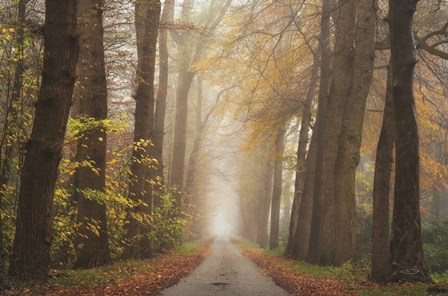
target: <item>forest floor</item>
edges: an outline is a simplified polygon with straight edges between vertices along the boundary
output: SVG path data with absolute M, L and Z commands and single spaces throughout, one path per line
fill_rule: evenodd
M 173 285 L 192 271 L 209 255 L 210 245 L 211 240 L 205 240 L 194 244 L 185 244 L 177 250 L 146 260 L 131 260 L 119 261 L 111 265 L 93 269 L 79 270 L 58 270 L 52 271 L 49 281 L 44 284 L 25 285 L 15 284 L 12 289 L 0 293 L 1 296 L 24 295 L 43 295 L 54 296 L 58 295 L 71 296 L 94 296 L 111 295 L 122 296 L 155 295 L 163 289 Z
M 348 296 L 352 295 L 369 296 L 392 296 L 403 295 L 408 296 L 441 295 L 448 295 L 448 282 L 442 282 L 435 284 L 392 284 L 384 285 L 368 281 L 367 278 L 368 271 L 361 268 L 355 268 L 350 264 L 346 264 L 341 267 L 325 267 L 315 266 L 301 262 L 283 258 L 280 250 L 274 251 L 268 251 L 248 242 L 236 239 L 235 243 L 240 249 L 242 254 L 256 263 L 259 267 L 262 273 L 272 278 L 276 284 L 285 289 L 290 295 L 311 296 Z

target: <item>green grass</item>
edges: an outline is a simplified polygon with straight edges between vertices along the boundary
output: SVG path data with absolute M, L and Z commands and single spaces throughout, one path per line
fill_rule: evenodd
M 195 243 L 187 242 L 177 248 L 177 251 L 182 254 L 190 254 L 195 252 L 199 250 L 199 246 Z
M 439 274 L 433 274 L 431 275 L 434 281 L 439 284 L 448 284 L 448 271 L 443 272 L 445 273 Z
M 288 265 L 292 269 L 307 274 L 318 277 L 334 277 L 346 280 L 346 286 L 348 290 L 357 291 L 360 296 L 421 296 L 432 295 L 430 296 L 443 295 L 448 296 L 448 292 L 434 292 L 428 293 L 427 290 L 429 286 L 426 284 L 417 283 L 407 284 L 391 284 L 373 287 L 370 289 L 360 286 L 358 280 L 366 280 L 369 272 L 369 266 L 370 262 L 363 262 L 359 265 L 353 265 L 349 262 L 346 263 L 339 267 L 327 266 L 320 266 L 298 261 L 294 261 Z M 448 284 L 448 270 L 444 274 L 433 274 L 431 275 L 436 284 L 444 285 Z M 269 256 L 280 257 L 284 254 L 284 248 L 278 248 L 273 250 L 265 249 L 263 253 Z M 252 243 L 242 241 L 244 245 L 251 247 L 260 248 Z
M 284 247 L 277 247 L 279 248 L 271 249 L 265 249 L 264 252 L 267 255 L 277 257 L 282 257 L 284 253 Z
M 66 286 L 93 287 L 103 286 L 110 283 L 115 283 L 123 279 L 131 279 L 136 272 L 145 270 L 149 268 L 148 262 L 140 260 L 124 260 L 122 261 L 118 261 L 110 265 L 89 269 L 82 269 L 62 271 L 56 273 L 49 281 L 50 284 L 56 284 Z
M 386 285 L 382 287 L 371 290 L 360 290 L 360 296 L 393 296 L 397 295 L 416 296 L 421 296 L 428 295 L 426 291 L 427 287 L 423 284 L 401 285 L 396 284 L 392 285 Z
M 312 265 L 307 263 L 301 262 L 294 262 L 289 265 L 293 269 L 303 273 L 315 276 L 330 277 L 330 276 L 343 279 L 365 279 L 366 275 L 364 271 L 361 271 L 354 268 L 350 262 L 344 263 L 341 267 L 327 266 L 322 266 Z

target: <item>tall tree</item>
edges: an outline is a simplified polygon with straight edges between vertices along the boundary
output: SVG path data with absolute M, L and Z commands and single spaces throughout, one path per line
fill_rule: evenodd
M 389 277 L 389 263 L 390 259 L 389 252 L 390 224 L 390 219 L 389 217 L 391 176 L 393 165 L 393 152 L 395 137 L 394 116 L 392 92 L 392 70 L 389 64 L 388 71 L 385 102 L 382 125 L 376 153 L 373 193 L 372 233 L 372 259 L 371 278 L 376 281 L 386 281 Z
M 390 252 L 391 250 L 391 281 L 426 281 L 430 280 L 428 269 L 424 260 L 423 246 L 421 233 L 419 167 L 419 137 L 415 106 L 415 99 L 413 89 L 413 78 L 416 61 L 416 52 L 413 31 L 413 16 L 416 10 L 417 0 L 389 0 L 389 19 L 392 73 L 393 79 L 393 92 L 396 145 L 396 154 L 394 202 Z
M 270 209 L 273 186 L 273 174 L 274 168 L 273 164 L 272 157 L 274 151 L 274 147 L 269 147 L 272 149 L 266 149 L 269 151 L 260 151 L 261 158 L 258 160 L 261 162 L 260 166 L 260 170 L 258 173 L 259 181 L 257 188 L 257 217 L 256 221 L 258 230 L 257 233 L 257 242 L 262 248 L 268 247 L 269 239 L 268 233 L 269 213 Z
M 294 214 L 298 216 L 294 232 L 291 233 L 292 237 L 287 240 L 291 241 L 289 254 L 292 258 L 301 259 L 305 258 L 308 247 L 312 215 L 313 191 L 313 184 L 312 179 L 314 179 L 316 160 L 316 138 L 313 130 L 314 137 L 311 141 L 308 153 L 305 152 L 309 141 L 309 129 L 311 124 L 312 112 L 312 105 L 318 76 L 319 60 L 318 53 L 313 51 L 310 47 L 314 57 L 314 61 L 311 70 L 311 74 L 310 81 L 305 100 L 304 108 L 302 117 L 297 156 L 298 169 L 296 175 L 294 199 L 300 198 L 299 208 L 297 213 Z
M 46 0 L 45 4 L 44 47 L 45 45 L 41 87 L 36 106 L 36 111 L 31 136 L 26 146 L 26 155 L 21 175 L 21 183 L 19 191 L 16 229 L 13 246 L 13 250 L 10 260 L 10 274 L 15 277 L 28 279 L 46 277 L 50 267 L 50 257 L 52 214 L 52 201 L 61 153 L 69 112 L 74 84 L 79 45 L 77 34 L 77 0 L 71 0 L 62 1 L 56 0 Z
M 271 203 L 270 236 L 269 245 L 270 249 L 274 249 L 279 246 L 280 212 L 280 208 L 282 192 L 282 184 L 283 162 L 283 156 L 285 148 L 285 129 L 281 128 L 278 132 L 275 147 L 274 172 L 272 199 Z
M 129 210 L 128 220 L 125 226 L 127 233 L 127 244 L 123 256 L 126 258 L 133 258 L 142 256 L 147 257 L 149 250 L 149 245 L 141 247 L 143 238 L 143 244 L 146 244 L 147 228 L 144 224 L 148 223 L 144 217 L 149 214 L 151 203 L 151 191 L 147 181 L 148 171 L 148 167 L 152 165 L 149 154 L 150 148 L 149 142 L 152 136 L 154 116 L 154 78 L 156 54 L 156 49 L 159 25 L 160 9 L 160 0 L 144 0 L 135 2 L 135 21 L 137 40 L 137 53 L 138 57 L 137 72 L 137 89 L 134 98 L 136 102 L 135 111 L 134 138 L 134 145 L 138 146 L 133 150 L 131 158 L 130 179 L 128 198 L 136 204 Z
M 312 216 L 310 228 L 310 237 L 307 256 L 307 261 L 314 263 L 318 263 L 320 254 L 320 237 L 322 209 L 323 180 L 325 136 L 326 123 L 327 101 L 332 75 L 331 68 L 330 45 L 330 17 L 331 5 L 330 0 L 322 0 L 322 13 L 320 23 L 321 27 L 320 38 L 320 79 L 318 101 L 315 129 L 312 140 L 311 145 L 315 142 L 316 150 L 316 157 L 314 177 L 311 177 L 308 183 L 312 183 L 313 188 L 312 193 L 313 199 L 312 212 Z
M 338 2 L 340 11 L 339 17 L 336 23 L 334 53 L 334 61 L 333 68 L 335 71 L 333 77 L 327 104 L 325 132 L 325 138 L 324 159 L 325 167 L 323 179 L 323 189 L 322 220 L 320 234 L 320 263 L 325 264 L 334 264 L 335 260 L 335 248 L 334 244 L 336 240 L 337 216 L 341 213 L 336 213 L 336 204 L 334 176 L 336 172 L 336 166 L 335 166 L 345 107 L 347 99 L 350 95 L 353 82 L 353 65 L 355 56 L 354 43 L 354 37 L 356 25 L 356 16 L 359 0 L 341 0 Z
M 185 171 L 186 131 L 188 116 L 188 98 L 190 88 L 196 73 L 191 66 L 198 62 L 202 57 L 206 48 L 206 44 L 208 41 L 205 36 L 199 36 L 192 47 L 192 42 L 191 33 L 186 30 L 181 34 L 175 31 L 171 31 L 174 40 L 178 46 L 178 68 L 179 72 L 178 77 L 176 93 L 176 103 L 174 131 L 173 156 L 170 171 L 170 186 L 176 186 L 179 190 L 183 190 L 184 185 Z M 227 0 L 222 6 L 218 1 L 211 1 L 210 8 L 210 13 L 204 26 L 206 31 L 211 34 L 215 31 L 231 4 L 231 0 Z M 181 21 L 186 25 L 192 24 L 191 15 L 194 1 L 190 0 L 185 0 L 182 6 Z M 182 208 L 182 194 L 179 194 L 177 200 L 178 207 Z
M 174 10 L 174 0 L 165 1 L 161 18 L 161 22 L 159 34 L 159 82 L 156 105 L 154 123 L 153 141 L 154 147 L 154 156 L 158 162 L 154 176 L 160 178 L 160 183 L 163 184 L 164 171 L 163 158 L 164 131 L 165 125 L 166 101 L 168 89 L 168 77 L 169 71 L 168 64 L 169 60 L 168 43 L 168 27 L 170 22 L 173 22 Z
M 76 233 L 75 246 L 76 254 L 75 267 L 86 268 L 105 264 L 111 261 L 108 242 L 106 206 L 101 197 L 105 190 L 106 168 L 106 130 L 101 121 L 107 118 L 107 88 L 103 39 L 104 41 L 103 18 L 104 0 L 79 0 L 78 7 L 78 21 L 80 36 L 80 50 L 77 71 L 78 82 L 75 91 L 79 115 L 94 119 L 94 125 L 82 134 L 78 142 L 76 158 L 78 162 L 90 162 L 89 166 L 81 166 L 77 168 L 74 177 L 74 198 L 77 208 L 77 222 L 79 226 Z
M 335 252 L 335 264 L 339 265 L 356 257 L 357 253 L 356 206 L 355 184 L 356 178 L 356 171 L 360 158 L 360 151 L 366 103 L 372 79 L 375 53 L 376 14 L 377 2 L 370 0 L 359 0 L 359 4 L 356 19 L 356 30 L 354 38 L 355 46 L 354 51 L 355 57 L 353 63 L 353 79 L 350 94 L 346 101 L 335 163 L 334 177 L 334 196 L 336 203 L 336 238 L 334 246 Z

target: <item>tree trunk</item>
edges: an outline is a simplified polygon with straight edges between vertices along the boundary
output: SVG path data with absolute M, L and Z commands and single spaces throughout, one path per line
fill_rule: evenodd
M 50 267 L 50 255 L 52 216 L 52 201 L 64 137 L 75 79 L 76 66 L 78 55 L 77 18 L 77 0 L 45 0 L 46 14 L 44 32 L 44 62 L 42 74 L 42 82 L 36 108 L 35 116 L 31 136 L 26 148 L 27 152 L 21 175 L 21 182 L 19 193 L 15 235 L 10 263 L 10 274 L 15 277 L 25 279 L 46 277 Z
M 185 168 L 186 140 L 186 132 L 188 117 L 188 100 L 189 92 L 195 73 L 188 69 L 189 65 L 190 64 L 182 63 L 179 66 L 179 73 L 176 94 L 176 104 L 173 153 L 173 157 L 170 172 L 170 185 L 177 187 L 178 190 L 182 191 L 184 186 Z M 182 208 L 182 194 L 178 194 L 177 203 L 178 210 Z
M 134 144 L 141 143 L 142 145 L 133 150 L 130 170 L 131 174 L 130 178 L 128 198 L 136 204 L 130 209 L 127 216 L 128 220 L 125 226 L 127 233 L 126 237 L 127 243 L 123 256 L 125 258 L 148 257 L 150 248 L 147 244 L 148 226 L 149 222 L 147 218 L 150 213 L 151 199 L 151 189 L 147 182 L 148 168 L 153 165 L 149 155 L 151 134 L 153 129 L 154 111 L 154 77 L 156 53 L 156 48 L 159 24 L 160 10 L 160 0 L 144 0 L 135 3 L 135 11 L 137 42 L 138 63 L 137 68 L 137 77 L 138 83 L 136 93 L 134 97 L 136 102 L 135 113 L 134 138 Z M 143 241 L 137 241 L 136 236 L 139 235 Z M 136 216 L 140 216 L 141 224 L 138 220 Z
M 242 235 L 253 242 L 258 242 L 258 219 L 261 213 L 259 210 L 260 188 L 262 186 L 260 174 L 263 169 L 261 165 L 262 159 L 259 155 L 259 151 L 254 151 L 252 152 L 248 152 L 242 153 L 241 159 L 239 161 L 239 180 L 240 182 L 239 187 L 240 207 L 242 222 Z
M 419 137 L 415 106 L 415 99 L 413 91 L 413 78 L 416 61 L 416 51 L 412 28 L 413 16 L 416 9 L 417 0 L 389 0 L 390 39 L 391 49 L 391 60 L 393 75 L 393 89 L 394 111 L 396 134 L 396 157 L 394 202 L 391 244 L 391 281 L 429 281 L 430 277 L 424 258 L 421 233 L 419 175 Z
M 284 142 L 285 140 L 285 129 L 281 128 L 278 133 L 276 141 L 275 154 L 274 168 L 273 177 L 274 175 L 273 183 L 273 187 L 271 207 L 270 236 L 269 245 L 270 249 L 274 249 L 279 246 L 280 212 L 280 205 L 282 193 L 282 184 L 283 162 L 283 156 L 285 148 Z
M 366 102 L 372 80 L 375 52 L 376 12 L 377 2 L 370 0 L 360 0 L 357 15 L 355 42 L 355 52 L 353 84 L 350 95 L 346 103 L 335 164 L 334 179 L 334 192 L 336 216 L 336 238 L 334 246 L 335 257 L 334 264 L 340 265 L 347 261 L 357 259 L 357 239 L 356 196 L 355 191 L 356 171 L 360 158 L 360 150 L 362 135 Z
M 312 215 L 310 230 L 310 237 L 307 257 L 307 261 L 311 262 L 315 264 L 319 263 L 320 251 L 320 236 L 322 213 L 322 206 L 324 159 L 325 137 L 326 124 L 327 102 L 331 78 L 330 39 L 330 8 L 331 10 L 330 0 L 323 0 L 322 7 L 320 43 L 320 74 L 320 82 L 316 121 L 313 133 L 312 143 L 315 142 L 316 150 L 316 157 L 314 179 L 309 180 L 307 183 L 312 183 L 313 188 L 312 193 L 313 198 Z
M 161 18 L 161 27 L 159 33 L 159 83 L 158 90 L 155 113 L 153 138 L 154 150 L 154 156 L 158 163 L 155 170 L 155 177 L 159 178 L 159 184 L 163 184 L 164 171 L 163 158 L 163 152 L 164 134 L 165 124 L 166 102 L 168 87 L 168 76 L 169 72 L 168 63 L 169 59 L 168 48 L 168 30 L 166 27 L 168 22 L 173 22 L 174 6 L 174 0 L 169 0 L 165 2 Z M 155 200 L 156 204 L 157 200 Z
M 10 178 L 12 161 L 13 159 L 13 147 L 14 129 L 10 124 L 14 124 L 18 116 L 17 108 L 14 104 L 21 99 L 21 92 L 23 84 L 24 66 L 24 53 L 25 29 L 24 31 L 26 12 L 26 4 L 25 0 L 20 0 L 17 4 L 18 12 L 17 17 L 18 27 L 16 33 L 16 43 L 17 49 L 13 83 L 12 88 L 12 94 L 7 107 L 7 111 L 5 115 L 3 130 L 2 140 L 0 148 L 0 156 L 2 157 L 0 171 L 0 291 L 1 291 L 9 286 L 5 265 L 7 258 L 7 253 L 4 247 L 3 240 L 3 216 L 2 218 L 3 201 Z
M 375 167 L 373 191 L 372 235 L 372 258 L 371 279 L 376 281 L 385 282 L 389 277 L 389 264 L 390 260 L 389 253 L 390 221 L 389 214 L 391 176 L 393 164 L 393 152 L 395 137 L 394 117 L 392 91 L 392 71 L 391 66 L 388 67 L 387 86 L 382 127 L 377 147 Z
M 313 182 L 315 172 L 316 158 L 316 146 L 315 139 L 312 139 L 308 154 L 306 158 L 306 164 L 302 170 L 306 172 L 300 176 L 300 185 L 298 193 L 302 195 L 298 215 L 298 220 L 295 233 L 293 235 L 292 254 L 292 258 L 299 259 L 303 259 L 306 255 L 309 244 L 310 228 L 312 216 L 313 188 L 314 183 Z M 313 67 L 311 71 L 311 76 L 310 83 L 305 102 L 304 111 L 302 122 L 302 126 L 305 130 L 301 129 L 301 133 L 306 140 L 304 150 L 308 142 L 309 127 L 311 119 L 312 104 L 317 81 L 319 59 L 315 54 Z M 303 158 L 302 163 L 304 162 L 305 150 L 301 152 L 301 155 L 299 156 Z
M 325 165 L 324 176 L 324 195 L 323 199 L 320 247 L 320 263 L 326 265 L 330 264 L 335 264 L 335 248 L 337 228 L 337 224 L 338 214 L 336 210 L 335 182 L 334 177 L 337 172 L 335 166 L 343 121 L 344 111 L 347 100 L 350 95 L 353 83 L 353 66 L 355 54 L 354 49 L 354 36 L 356 24 L 356 14 L 359 0 L 339 0 L 340 17 L 336 23 L 334 54 L 334 66 L 335 72 L 328 100 L 325 137 L 324 161 Z
M 261 164 L 259 174 L 260 180 L 259 178 L 258 195 L 257 197 L 258 203 L 257 229 L 258 228 L 257 235 L 258 233 L 257 241 L 260 246 L 264 248 L 268 246 L 269 240 L 268 232 L 269 218 L 269 212 L 270 208 L 272 191 L 273 187 L 273 164 L 270 158 L 272 154 L 269 154 L 264 151 L 260 153 L 262 159 L 259 160 Z
M 85 132 L 81 137 L 78 143 L 76 160 L 80 162 L 91 161 L 91 167 L 83 166 L 77 168 L 74 177 L 74 200 L 77 206 L 77 219 L 78 227 L 75 241 L 76 259 L 74 264 L 75 268 L 87 268 L 109 263 L 111 259 L 109 249 L 108 240 L 106 206 L 104 201 L 98 200 L 96 193 L 104 193 L 105 188 L 106 164 L 106 132 L 99 122 L 97 127 Z M 103 40 L 104 32 L 103 33 L 102 15 L 104 0 L 80 0 L 78 6 L 78 18 L 80 37 L 80 52 L 77 70 L 78 76 L 78 81 L 76 94 L 78 95 L 79 114 L 87 116 L 98 122 L 107 118 L 107 91 Z M 93 226 L 96 231 L 91 231 Z
M 199 36 L 192 47 L 192 41 L 188 32 L 180 34 L 173 31 L 172 35 L 178 46 L 178 66 L 179 70 L 176 94 L 176 103 L 173 152 L 173 156 L 170 171 L 170 186 L 174 186 L 180 191 L 184 190 L 185 168 L 186 134 L 186 130 L 188 119 L 188 103 L 189 91 L 196 72 L 191 69 L 191 66 L 198 62 L 202 57 L 207 46 L 207 41 L 206 36 Z M 211 35 L 220 23 L 223 17 L 229 8 L 232 0 L 226 0 L 220 10 L 216 11 L 217 6 L 211 1 L 208 19 L 204 26 Z M 191 13 L 194 3 L 192 0 L 188 0 L 183 2 L 182 6 L 181 17 L 183 24 L 191 24 Z M 183 194 L 177 194 L 176 206 L 177 210 L 181 210 Z M 218 17 L 214 19 L 214 12 L 218 13 Z

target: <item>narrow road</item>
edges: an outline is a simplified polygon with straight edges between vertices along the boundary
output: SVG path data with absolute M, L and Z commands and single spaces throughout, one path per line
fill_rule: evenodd
M 284 290 L 277 286 L 270 278 L 263 275 L 258 272 L 256 264 L 241 255 L 237 248 L 230 242 L 228 238 L 217 238 L 212 244 L 211 251 L 211 255 L 202 262 L 200 266 L 187 277 L 183 279 L 177 284 L 162 291 L 159 295 L 164 296 L 232 296 L 236 295 L 249 296 L 284 296 L 288 295 Z

